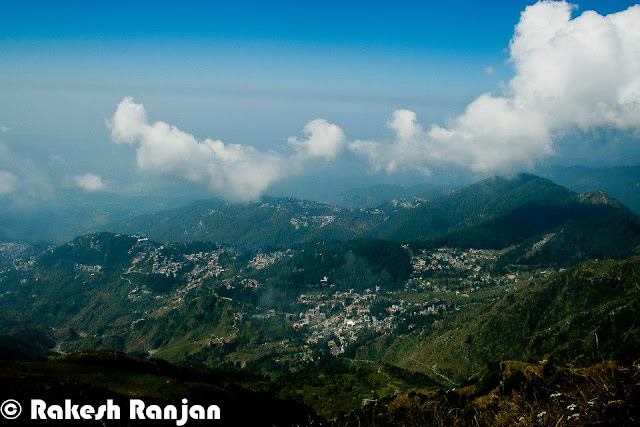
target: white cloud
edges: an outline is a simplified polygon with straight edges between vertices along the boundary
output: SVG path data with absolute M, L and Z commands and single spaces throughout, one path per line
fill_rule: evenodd
M 436 156 L 432 149 L 427 149 L 428 136 L 416 121 L 416 114 L 409 110 L 396 110 L 387 125 L 396 132 L 396 138 L 394 143 L 388 144 L 378 142 L 357 140 L 349 143 L 349 149 L 355 153 L 366 157 L 376 170 L 384 169 L 388 173 L 392 173 L 399 169 L 417 169 L 426 174 L 430 173 L 429 165 L 433 164 Z
M 109 124 L 114 142 L 136 145 L 137 166 L 140 171 L 165 174 L 205 185 L 228 199 L 245 200 L 257 198 L 275 181 L 303 170 L 306 161 L 315 158 L 334 161 L 347 146 L 351 152 L 363 157 L 376 169 L 391 173 L 398 170 L 417 170 L 427 174 L 435 167 L 454 165 L 464 167 L 481 174 L 509 173 L 530 168 L 557 151 L 564 135 L 576 132 L 586 135 L 603 127 L 632 132 L 640 130 L 640 25 L 640 4 L 606 17 L 589 10 L 572 19 L 573 6 L 565 2 L 542 1 L 525 8 L 509 45 L 509 62 L 514 68 L 515 76 L 504 85 L 503 95 L 483 94 L 468 105 L 463 113 L 445 124 L 421 125 L 413 111 L 396 110 L 387 125 L 396 133 L 392 141 L 348 141 L 341 128 L 322 119 L 312 120 L 303 127 L 303 137 L 290 137 L 288 141 L 295 154 L 289 155 L 278 152 L 262 152 L 250 146 L 224 143 L 213 139 L 198 140 L 194 136 L 164 122 L 148 123 L 144 106 L 128 98 L 122 100 Z M 490 75 L 494 70 L 488 66 L 484 71 Z
M 283 159 L 278 155 L 260 152 L 251 147 L 247 147 L 235 144 L 226 145 L 218 140 L 206 139 L 200 142 L 192 135 L 161 121 L 149 124 L 146 118 L 146 112 L 143 105 L 135 103 L 132 98 L 128 97 L 120 102 L 110 123 L 112 139 L 116 142 L 125 143 L 139 143 L 136 154 L 138 170 L 145 172 L 166 174 L 206 185 L 227 198 L 238 200 L 249 200 L 258 197 L 272 182 L 280 177 L 284 170 Z
M 151 124 L 147 123 L 145 107 L 128 97 L 121 101 L 109 123 L 112 139 L 119 143 L 136 143 L 137 166 L 140 171 L 168 175 L 205 185 L 226 198 L 239 201 L 256 199 L 275 181 L 287 175 L 299 172 L 305 159 L 315 157 L 334 158 L 345 143 L 345 137 L 342 129 L 321 119 L 312 120 L 302 130 L 308 139 L 300 141 L 296 138 L 289 138 L 289 142 L 297 149 L 296 155 L 288 156 L 274 152 L 262 152 L 251 146 L 235 144 L 226 144 L 219 140 L 207 139 L 199 141 L 192 135 L 162 121 Z
M 7 194 L 13 193 L 16 189 L 18 185 L 18 177 L 12 173 L 4 170 L 0 170 L 0 196 L 9 195 Z
M 490 66 L 487 66 L 485 69 L 485 73 L 488 75 L 492 75 L 496 72 L 495 71 L 494 67 Z
M 91 192 L 102 191 L 106 189 L 106 186 L 103 182 L 101 176 L 94 174 L 90 173 L 86 173 L 86 174 L 74 176 L 73 178 L 73 182 L 75 186 L 86 191 Z
M 295 137 L 290 137 L 287 141 L 296 148 L 302 156 L 309 157 L 320 157 L 329 160 L 335 159 L 345 145 L 346 139 L 344 132 L 339 126 L 330 123 L 323 119 L 316 119 L 309 122 L 303 129 L 306 139 L 302 141 Z
M 526 8 L 516 28 L 516 33 L 510 44 L 512 61 L 517 73 L 509 84 L 515 103 L 539 113 L 551 128 L 577 127 L 586 130 L 599 126 L 610 126 L 622 129 L 637 128 L 640 124 L 640 27 L 640 4 L 623 11 L 602 17 L 591 10 L 571 20 L 572 6 L 564 2 L 543 2 Z
M 143 105 L 135 103 L 131 97 L 126 97 L 119 103 L 111 121 L 107 123 L 111 130 L 111 137 L 114 142 L 123 143 L 134 143 L 138 140 L 144 138 L 144 130 L 148 127 L 145 109 Z
M 640 130 L 640 4 L 615 14 L 602 16 L 590 10 L 571 20 L 573 6 L 565 2 L 542 1 L 524 9 L 510 44 L 510 61 L 515 69 L 515 77 L 507 84 L 504 96 L 484 94 L 468 105 L 464 113 L 445 126 L 433 125 L 426 131 L 417 123 L 415 114 L 407 110 L 396 111 L 388 125 L 396 132 L 396 139 L 390 143 L 355 141 L 348 145 L 351 150 L 367 157 L 375 168 L 384 168 L 390 172 L 399 168 L 410 168 L 428 172 L 430 166 L 451 163 L 464 166 L 481 173 L 502 173 L 530 167 L 536 162 L 551 155 L 562 134 L 575 131 L 588 132 L 601 126 L 624 130 Z
M 3 125 L 0 125 L 0 131 L 1 133 L 5 133 L 9 131 L 10 129 L 7 127 Z

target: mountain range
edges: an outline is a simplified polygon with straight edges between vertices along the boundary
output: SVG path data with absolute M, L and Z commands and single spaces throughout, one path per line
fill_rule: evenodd
M 344 208 L 308 201 L 266 198 L 259 202 L 244 204 L 232 204 L 216 201 L 201 202 L 173 210 L 154 213 L 111 224 L 107 229 L 113 232 L 142 235 L 162 242 L 213 241 L 244 247 L 288 247 L 301 243 L 322 240 L 346 240 L 358 238 L 377 238 L 436 246 L 503 248 L 525 243 L 524 247 L 515 247 L 512 262 L 545 262 L 570 263 L 591 258 L 619 258 L 629 255 L 639 243 L 640 223 L 637 216 L 615 199 L 599 190 L 578 194 L 543 178 L 523 174 L 512 179 L 490 178 L 433 199 L 394 200 L 374 208 Z M 523 249 L 543 239 L 546 244 L 534 253 Z
M 626 384 L 610 398 L 635 396 L 633 363 L 640 353 L 640 256 L 640 218 L 624 205 L 600 190 L 577 193 L 535 175 L 519 175 L 513 178 L 490 178 L 460 189 L 428 197 L 393 200 L 372 208 L 349 208 L 293 199 L 264 197 L 260 202 L 233 204 L 212 200 L 113 222 L 102 232 L 80 236 L 62 245 L 9 242 L 0 244 L 0 359 L 23 360 L 20 372 L 50 370 L 74 376 L 77 389 L 96 387 L 92 380 L 75 376 L 79 366 L 89 364 L 99 371 L 139 365 L 159 370 L 157 381 L 174 378 L 142 360 L 160 357 L 185 369 L 223 372 L 229 383 L 201 387 L 236 385 L 250 391 L 229 391 L 249 398 L 252 391 L 265 391 L 272 399 L 298 402 L 296 415 L 348 425 L 365 418 L 373 425 L 397 422 L 407 425 L 465 423 L 477 415 L 492 425 L 503 415 L 509 419 L 537 417 L 532 407 L 551 413 L 553 405 L 538 397 L 533 406 L 526 407 L 527 395 L 554 386 L 569 396 L 567 382 L 615 372 Z M 577 406 L 599 397 L 594 388 L 589 396 L 572 396 Z M 513 409 L 509 413 L 483 403 L 487 399 Z M 118 389 L 109 379 L 100 394 Z M 629 417 L 638 408 L 632 405 L 623 407 Z M 623 419 L 624 415 L 609 414 L 609 421 Z M 120 376 L 136 377 L 127 367 Z M 13 384 L 19 380 L 4 372 Z

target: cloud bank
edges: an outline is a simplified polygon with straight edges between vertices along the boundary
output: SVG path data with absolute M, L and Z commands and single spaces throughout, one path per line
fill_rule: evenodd
M 527 7 L 522 13 L 510 43 L 510 63 L 514 66 L 515 76 L 507 83 L 503 97 L 483 94 L 466 107 L 465 112 L 445 126 L 433 125 L 424 131 L 413 112 L 408 110 L 396 110 L 388 126 L 396 132 L 395 140 L 390 143 L 356 140 L 348 145 L 352 151 L 366 157 L 375 168 L 391 172 L 397 169 L 416 169 L 428 173 L 431 166 L 445 164 L 459 165 L 480 173 L 507 173 L 531 167 L 538 161 L 554 154 L 554 146 L 564 134 L 577 131 L 586 133 L 601 126 L 627 131 L 640 129 L 640 4 L 621 12 L 605 16 L 589 10 L 572 20 L 573 6 L 565 2 L 543 1 Z
M 106 190 L 106 186 L 102 180 L 101 176 L 90 173 L 86 173 L 86 174 L 74 176 L 73 178 L 73 182 L 76 187 L 89 192 L 94 192 Z
M 346 151 L 364 159 L 375 169 L 388 172 L 416 170 L 429 175 L 434 167 L 451 166 L 462 167 L 483 175 L 504 174 L 530 169 L 538 162 L 553 155 L 564 137 L 577 132 L 587 135 L 594 130 L 606 128 L 637 133 L 640 126 L 640 5 L 604 17 L 590 10 L 572 19 L 573 6 L 566 2 L 542 1 L 525 8 L 509 45 L 509 62 L 514 68 L 515 76 L 503 85 L 503 95 L 482 94 L 467 106 L 462 114 L 443 125 L 422 126 L 413 111 L 403 109 L 394 111 L 388 125 L 395 135 L 391 141 L 348 140 L 341 128 L 322 119 L 312 120 L 303 127 L 303 136 L 288 138 L 290 153 L 260 151 L 250 146 L 224 143 L 213 139 L 198 140 L 192 135 L 162 121 L 148 123 L 144 106 L 126 97 L 118 106 L 110 123 L 112 140 L 136 145 L 137 166 L 140 171 L 164 174 L 205 185 L 224 197 L 234 200 L 256 199 L 275 181 L 304 170 L 305 162 L 313 158 L 333 161 Z M 489 66 L 484 72 L 491 74 L 494 70 Z
M 276 152 L 262 152 L 251 146 L 235 144 L 226 144 L 219 140 L 207 139 L 200 141 L 192 135 L 162 121 L 158 121 L 152 124 L 148 123 L 144 106 L 127 97 L 120 102 L 109 124 L 112 138 L 115 142 L 137 144 L 136 156 L 138 169 L 142 172 L 157 173 L 176 177 L 207 186 L 219 194 L 229 199 L 239 201 L 256 199 L 275 181 L 301 170 L 306 159 L 315 158 L 333 159 L 345 143 L 345 137 L 341 128 L 321 119 L 312 120 L 302 129 L 307 139 L 289 138 L 289 142 L 295 148 L 295 154 L 287 155 Z

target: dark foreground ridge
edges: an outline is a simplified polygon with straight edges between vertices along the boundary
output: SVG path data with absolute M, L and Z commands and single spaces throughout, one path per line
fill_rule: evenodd
M 23 362 L 0 361 L 0 377 L 2 401 L 13 399 L 21 403 L 23 411 L 19 419 L 19 425 L 66 425 L 68 421 L 30 420 L 29 405 L 31 399 L 42 399 L 49 405 L 64 405 L 64 399 L 71 399 L 74 404 L 98 406 L 103 405 L 110 399 L 122 408 L 120 420 L 103 420 L 106 425 L 157 425 L 157 421 L 129 422 L 129 399 L 140 399 L 147 405 L 174 405 L 179 409 L 183 398 L 188 399 L 189 405 L 199 404 L 206 408 L 210 405 L 218 405 L 221 413 L 220 420 L 208 421 L 189 420 L 187 425 L 223 425 L 272 426 L 321 425 L 327 424 L 308 407 L 299 403 L 277 399 L 264 392 L 253 391 L 231 384 L 213 374 L 197 372 L 177 367 L 161 360 L 136 358 L 118 352 L 102 351 L 80 351 L 49 360 Z M 165 421 L 158 425 L 177 425 L 175 421 Z M 93 420 L 88 425 L 101 425 L 99 421 Z
M 550 426 L 563 425 L 636 425 L 640 418 L 640 370 L 637 365 L 621 366 L 611 362 L 603 362 L 584 368 L 558 367 L 549 362 L 534 365 L 515 361 L 501 362 L 478 382 L 458 388 L 394 394 L 386 397 L 367 399 L 361 408 L 342 415 L 329 422 L 317 415 L 308 407 L 299 403 L 277 399 L 267 392 L 256 392 L 228 383 L 226 378 L 180 368 L 163 361 L 136 358 L 121 353 L 102 351 L 81 351 L 50 360 L 22 362 L 0 361 L 0 378 L 4 386 L 2 391 L 3 399 L 15 399 L 27 408 L 31 399 L 42 399 L 49 405 L 64 405 L 64 399 L 72 399 L 74 404 L 100 406 L 110 399 L 122 408 L 120 420 L 104 420 L 103 425 L 149 425 L 152 421 L 128 421 L 129 399 L 142 399 L 146 405 L 174 405 L 180 408 L 181 399 L 187 398 L 190 405 L 219 405 L 222 419 L 208 422 L 217 425 L 288 426 L 302 425 L 309 426 L 331 425 L 342 426 L 446 426 L 458 425 L 493 426 L 528 425 Z M 29 421 L 29 409 L 24 408 L 19 425 L 56 425 L 55 421 Z M 175 421 L 165 420 L 154 424 L 175 426 Z M 188 420 L 189 425 L 203 425 L 197 420 Z

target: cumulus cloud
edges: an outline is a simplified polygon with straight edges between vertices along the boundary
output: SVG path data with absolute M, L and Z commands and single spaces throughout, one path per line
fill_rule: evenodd
M 106 186 L 102 180 L 101 176 L 94 174 L 90 173 L 86 173 L 86 174 L 74 176 L 73 181 L 74 185 L 79 188 L 89 192 L 94 192 L 106 190 Z
M 7 195 L 16 191 L 17 186 L 19 181 L 17 176 L 12 173 L 5 170 L 0 170 L 0 196 Z
M 388 173 L 392 173 L 399 169 L 417 169 L 426 174 L 431 173 L 427 165 L 432 164 L 436 156 L 433 150 L 427 149 L 428 137 L 421 125 L 417 123 L 416 113 L 409 110 L 396 110 L 387 125 L 397 133 L 394 143 L 388 144 L 372 141 L 355 140 L 349 143 L 349 149 L 355 153 L 366 157 L 376 170 L 384 169 Z
M 146 112 L 143 105 L 135 103 L 132 98 L 128 97 L 120 102 L 110 123 L 112 139 L 118 143 L 138 143 L 136 155 L 138 170 L 145 172 L 167 174 L 193 182 L 205 184 L 222 195 L 239 200 L 248 200 L 258 197 L 271 183 L 282 175 L 284 168 L 283 159 L 277 155 L 260 152 L 253 148 L 234 144 L 225 145 L 222 141 L 209 139 L 199 141 L 192 135 L 162 121 L 149 124 L 146 117 Z
M 598 128 L 607 127 L 627 131 L 640 129 L 640 26 L 640 4 L 606 17 L 589 10 L 572 19 L 573 6 L 565 2 L 542 1 L 525 8 L 510 43 L 510 60 L 516 74 L 507 85 L 503 96 L 483 94 L 467 106 L 464 113 L 444 126 L 432 125 L 426 131 L 417 123 L 416 114 L 407 110 L 395 111 L 389 125 L 396 133 L 394 142 L 353 141 L 348 145 L 351 150 L 366 157 L 375 168 L 391 171 L 401 168 L 417 169 L 427 173 L 430 166 L 441 164 L 457 164 L 481 173 L 502 173 L 530 167 L 536 162 L 553 154 L 557 143 L 565 133 L 577 131 L 587 133 Z
M 330 123 L 323 119 L 315 119 L 306 124 L 303 130 L 306 139 L 301 141 L 296 137 L 289 137 L 288 142 L 294 146 L 302 156 L 309 157 L 319 157 L 328 160 L 334 160 L 344 146 L 346 141 L 346 137 L 343 131 L 339 126 Z
M 310 159 L 335 160 L 347 146 L 349 151 L 364 158 L 378 171 L 417 170 L 428 175 L 433 168 L 452 165 L 464 167 L 480 174 L 509 173 L 531 168 L 538 162 L 555 154 L 567 134 L 580 133 L 585 135 L 604 128 L 636 133 L 640 126 L 640 4 L 604 17 L 590 10 L 572 18 L 575 8 L 565 1 L 541 1 L 523 10 L 509 45 L 509 63 L 514 67 L 514 77 L 504 85 L 502 95 L 484 93 L 468 105 L 462 113 L 445 124 L 421 125 L 415 113 L 409 110 L 396 110 L 387 124 L 396 136 L 390 141 L 348 141 L 341 128 L 322 119 L 312 120 L 303 127 L 301 137 L 288 138 L 290 153 L 260 151 L 251 146 L 228 144 L 212 139 L 198 140 L 192 135 L 162 121 L 149 124 L 144 106 L 126 97 L 119 105 L 110 123 L 112 139 L 117 143 L 135 144 L 138 170 L 166 174 L 207 186 L 227 198 L 241 200 L 256 199 L 275 181 L 304 169 L 304 163 Z M 494 70 L 488 66 L 484 71 L 490 75 Z
M 219 140 L 208 139 L 198 140 L 192 135 L 162 121 L 148 123 L 144 106 L 127 97 L 120 102 L 109 124 L 113 141 L 117 142 L 137 145 L 136 156 L 138 169 L 143 172 L 156 173 L 169 175 L 207 186 L 219 194 L 229 199 L 241 201 L 256 199 L 275 181 L 300 170 L 305 159 L 315 157 L 334 158 L 345 143 L 344 133 L 339 127 L 321 119 L 312 120 L 304 127 L 303 131 L 307 139 L 301 141 L 296 138 L 289 138 L 289 142 L 296 150 L 296 154 L 289 156 L 275 152 L 262 152 L 251 146 L 235 144 L 226 144 Z

